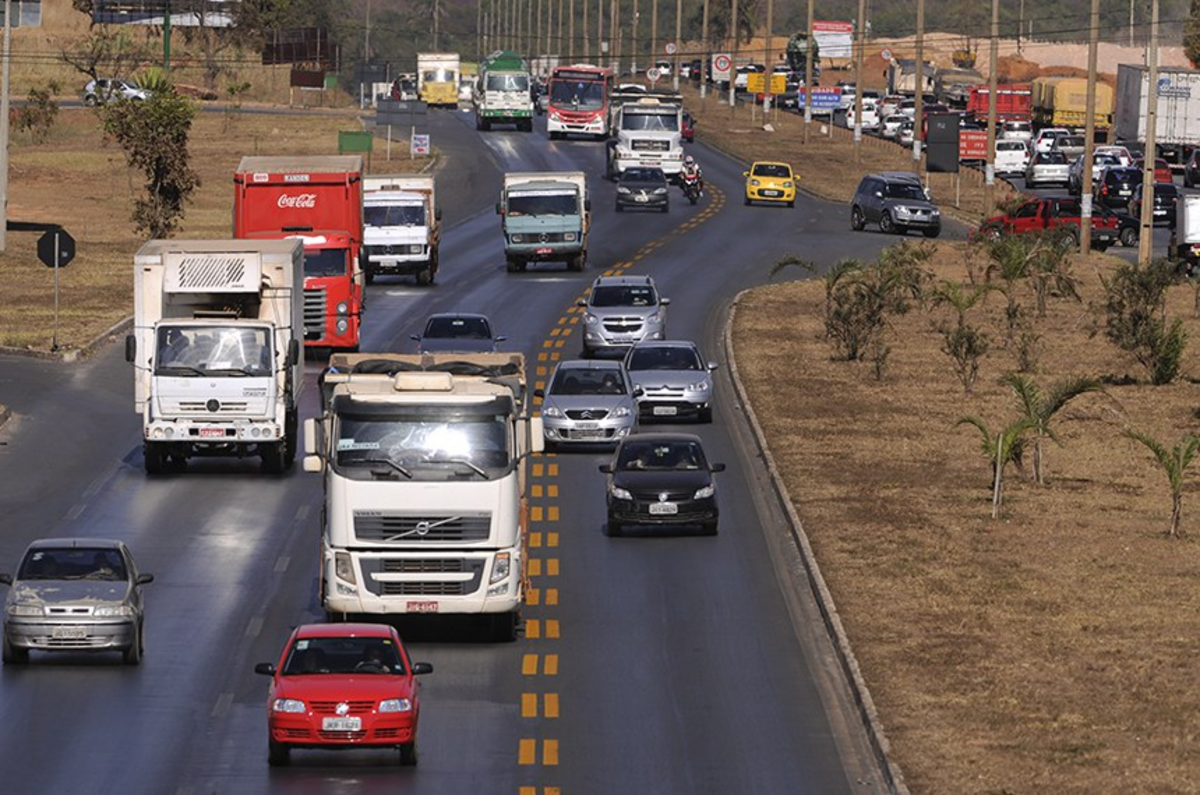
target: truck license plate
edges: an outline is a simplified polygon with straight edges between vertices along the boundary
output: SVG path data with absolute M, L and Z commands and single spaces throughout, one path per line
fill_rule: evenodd
M 661 502 L 657 503 L 651 503 L 649 507 L 649 513 L 652 515 L 674 515 L 678 513 L 678 508 L 677 504 L 668 502 Z
M 325 731 L 340 732 L 352 732 L 361 730 L 362 719 L 359 717 L 324 717 L 322 723 L 322 728 Z
M 201 438 L 223 438 L 225 435 L 225 430 L 222 428 L 202 428 L 198 431 Z
M 552 249 L 549 247 L 542 247 L 535 249 L 535 254 L 542 255 L 548 254 L 552 253 Z
M 408 601 L 406 604 L 406 611 L 410 613 L 435 613 L 439 612 L 438 603 L 435 601 Z

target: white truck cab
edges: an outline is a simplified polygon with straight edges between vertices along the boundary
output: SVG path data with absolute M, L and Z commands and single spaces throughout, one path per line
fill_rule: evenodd
M 623 103 L 617 112 L 615 127 L 616 137 L 609 147 L 608 160 L 608 176 L 614 179 L 630 167 L 656 167 L 662 169 L 669 179 L 677 179 L 682 168 L 684 156 L 682 132 L 682 102 L 678 95 L 652 95 Z

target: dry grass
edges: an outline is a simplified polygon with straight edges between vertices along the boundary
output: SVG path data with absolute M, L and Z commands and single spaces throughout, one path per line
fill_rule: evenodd
M 964 394 L 933 326 L 950 312 L 919 309 L 895 319 L 888 334 L 892 351 L 881 381 L 870 364 L 834 361 L 823 333 L 823 285 L 803 280 L 748 292 L 739 302 L 734 335 L 738 365 L 835 599 L 902 769 L 914 793 L 993 793 L 1200 792 L 1196 718 L 1200 711 L 1200 573 L 1196 489 L 1189 486 L 1183 519 L 1190 538 L 1165 539 L 1171 509 L 1167 481 L 1144 448 L 1121 434 L 1126 426 L 1145 431 L 1169 446 L 1196 427 L 1196 353 L 1187 356 L 1188 378 L 1170 386 L 1121 385 L 1070 402 L 1057 419 L 1062 443 L 1047 449 L 1048 486 L 1039 487 L 1010 474 L 1005 514 L 991 520 L 990 471 L 976 430 L 955 425 L 963 415 L 978 415 L 994 429 L 1016 417 L 1015 401 L 1001 376 L 1016 369 L 1016 357 L 1004 343 L 1003 303 L 998 295 L 973 313 L 993 342 L 973 394 Z M 1044 388 L 1068 375 L 1144 379 L 1138 365 L 1093 331 L 1104 321 L 1090 308 L 1102 299 L 1101 279 L 1117 261 L 1098 255 L 1074 265 L 1083 287 L 1083 303 L 1057 301 L 1030 325 L 1042 340 L 1037 380 Z M 963 244 L 940 243 L 933 268 L 939 278 L 966 281 Z M 1170 315 L 1184 319 L 1193 340 L 1200 332 L 1192 289 L 1181 285 L 1170 295 Z

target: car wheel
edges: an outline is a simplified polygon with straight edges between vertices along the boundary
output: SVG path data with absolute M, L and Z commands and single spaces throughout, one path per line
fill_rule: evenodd
M 665 214 L 669 212 L 669 204 L 664 204 L 662 208 L 661 207 L 661 212 Z
M 718 535 L 718 520 L 713 520 L 702 524 L 701 528 L 704 535 L 713 536 Z
M 713 410 L 711 406 L 700 409 L 698 413 L 698 422 L 706 424 L 711 423 L 713 419 Z
M 135 666 L 140 664 L 144 652 L 143 643 L 143 630 L 140 625 L 136 628 L 134 638 L 129 647 L 123 650 L 123 663 L 126 665 Z
M 624 206 L 619 202 L 618 201 L 615 205 L 615 211 L 619 213 L 624 211 Z
M 4 633 L 3 641 L 2 658 L 3 663 L 7 665 L 11 664 L 22 665 L 28 663 L 29 657 L 29 650 L 16 647 L 10 641 L 7 633 Z
M 897 233 L 897 229 L 889 212 L 885 212 L 880 216 L 879 225 L 881 231 L 888 234 L 892 234 Z
M 619 537 L 623 535 L 623 525 L 610 516 L 607 521 L 606 525 L 605 534 L 610 537 Z
M 400 757 L 400 764 L 403 766 L 416 766 L 418 761 L 416 742 L 401 744 L 399 753 Z
M 290 764 L 290 748 L 285 744 L 269 739 L 268 756 L 268 762 L 270 766 L 286 766 Z
M 864 229 L 865 225 L 865 218 L 862 211 L 858 206 L 853 206 L 851 213 L 851 228 L 855 231 L 860 231 Z
M 97 97 L 93 95 L 89 95 L 84 98 L 85 105 L 89 107 L 96 107 L 98 103 Z
M 1128 247 L 1134 247 L 1138 246 L 1139 240 L 1139 235 L 1138 230 L 1132 227 L 1126 227 L 1120 231 L 1120 241 L 1123 246 Z
M 747 207 L 751 205 L 751 200 L 749 196 L 748 195 L 744 197 L 744 203 Z
M 937 238 L 940 234 L 940 227 L 923 230 L 924 236 L 928 238 Z
M 1111 243 L 1105 242 L 1097 242 L 1092 245 L 1093 249 L 1099 252 L 1105 252 L 1109 247 Z

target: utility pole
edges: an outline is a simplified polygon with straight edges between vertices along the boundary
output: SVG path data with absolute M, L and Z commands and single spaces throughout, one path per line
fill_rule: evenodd
M 651 57 L 649 66 L 653 67 L 656 62 L 659 45 L 658 30 L 658 8 L 659 0 L 651 0 L 652 5 L 651 22 L 651 36 L 650 47 Z
M 635 76 L 638 72 L 637 60 L 639 52 L 638 30 L 640 17 L 638 0 L 634 0 L 633 5 L 633 17 L 631 25 L 631 65 L 630 70 Z
M 853 135 L 855 155 L 855 163 L 859 162 L 861 158 L 862 130 L 863 67 L 865 47 L 866 21 L 866 0 L 859 0 L 858 9 L 857 28 L 858 38 L 855 56 L 855 90 L 854 111 L 855 117 Z M 806 106 L 808 98 L 806 94 Z
M 575 63 L 575 31 L 574 27 L 575 19 L 575 0 L 568 0 L 569 5 L 568 14 L 568 32 L 567 36 L 568 48 L 568 63 Z
M 618 78 L 621 73 L 620 68 L 620 34 L 619 13 L 620 7 L 619 0 L 610 0 L 610 64 Z
M 915 94 L 914 121 L 912 157 L 914 161 L 920 161 L 924 136 L 923 130 L 924 124 L 924 112 L 923 107 L 924 85 L 923 42 L 925 26 L 925 0 L 917 0 L 917 13 L 915 47 Z
M 709 38 L 708 28 L 709 24 L 709 0 L 703 0 L 702 25 L 702 43 L 700 85 L 700 96 L 703 101 L 706 97 L 706 92 L 708 79 L 710 72 L 710 61 L 712 54 Z
M 813 112 L 813 95 L 811 90 L 813 75 L 813 45 L 815 40 L 813 35 L 814 15 L 814 0 L 808 0 L 807 11 L 807 23 L 806 34 L 807 42 L 804 86 L 805 96 L 805 104 L 803 134 L 803 143 L 808 144 Z
M 170 73 L 171 12 L 170 0 L 167 0 L 164 7 L 163 26 L 163 66 L 164 72 Z M 10 9 L 10 3 L 6 0 L 6 30 L 8 27 L 7 14 Z
M 1158 52 L 1159 0 L 1151 0 L 1151 17 L 1147 55 L 1148 72 L 1147 89 L 1146 137 L 1142 180 L 1142 203 L 1140 219 L 1139 246 L 1138 262 L 1140 267 L 1147 267 L 1152 259 L 1153 245 L 1154 166 L 1156 159 Z
M 1081 191 L 1081 225 L 1080 242 L 1082 255 L 1090 254 L 1092 233 L 1093 175 L 1095 123 L 1095 93 L 1097 77 L 1097 58 L 1099 23 L 1099 0 L 1091 0 L 1090 29 L 1088 57 L 1088 85 L 1086 103 L 1085 144 Z
M 680 88 L 679 76 L 680 68 L 680 55 L 682 28 L 682 0 L 676 0 L 676 4 L 675 35 L 674 40 L 675 50 L 673 56 L 673 83 L 674 89 L 677 93 Z M 768 0 L 769 5 L 773 0 Z M 770 13 L 768 10 L 768 20 Z
M 738 28 L 737 24 L 738 12 L 738 0 L 731 0 L 730 28 L 732 33 L 731 66 L 731 70 L 729 84 L 729 105 L 731 109 L 735 107 L 736 103 L 736 86 L 735 88 L 738 41 Z
M 564 0 L 558 0 L 557 11 L 557 17 L 556 38 L 555 45 L 553 49 L 555 54 L 561 55 L 563 52 L 563 32 Z
M 4 15 L 2 65 L 2 74 L 0 74 L 0 253 L 5 253 L 7 244 L 7 203 L 9 160 L 9 146 L 10 126 L 9 122 L 10 104 L 9 98 L 11 54 L 11 0 L 4 0 Z
M 773 0 L 767 0 L 766 30 L 764 52 L 764 62 L 765 70 L 763 103 L 762 107 L 764 124 L 768 122 L 768 115 L 772 104 L 771 85 L 774 72 L 774 66 L 772 62 L 772 52 L 771 48 L 773 29 Z
M 989 93 L 987 127 L 987 158 L 985 172 L 985 216 L 994 205 L 996 134 L 997 112 L 998 70 L 999 8 L 999 0 L 992 0 L 992 10 L 989 55 Z
M 585 62 L 591 62 L 591 42 L 589 34 L 589 0 L 582 0 L 583 6 L 581 17 L 582 25 L 582 33 L 583 55 Z

